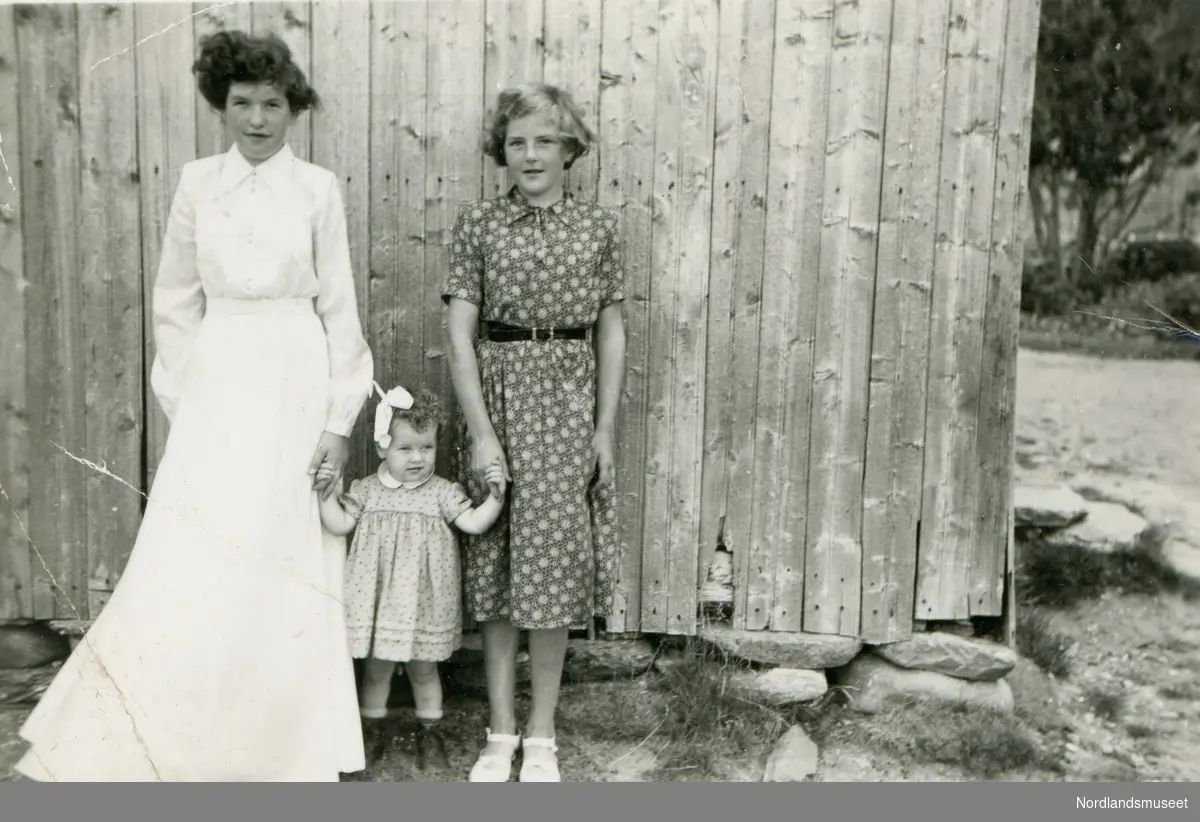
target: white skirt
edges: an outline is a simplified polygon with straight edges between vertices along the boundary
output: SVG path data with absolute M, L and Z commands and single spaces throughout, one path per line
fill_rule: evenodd
M 338 781 L 339 773 L 361 770 L 365 765 L 353 671 L 341 603 L 346 543 L 322 529 L 308 467 L 323 430 L 329 401 L 329 362 L 325 333 L 310 300 L 247 301 L 211 299 L 188 365 L 184 389 L 132 554 L 114 593 L 20 731 L 32 747 L 16 767 L 22 775 L 41 781 Z

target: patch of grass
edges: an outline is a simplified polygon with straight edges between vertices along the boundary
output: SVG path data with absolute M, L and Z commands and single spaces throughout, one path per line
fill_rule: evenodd
M 1182 701 L 1200 701 L 1200 685 L 1192 681 L 1185 681 L 1165 685 L 1159 688 L 1160 695 L 1167 699 Z
M 1107 591 L 1137 595 L 1180 594 L 1189 599 L 1200 598 L 1200 583 L 1177 572 L 1164 558 L 1165 532 L 1152 525 L 1132 549 L 1107 553 L 1096 552 L 1082 547 L 1053 545 L 1038 536 L 1023 542 L 1018 552 L 1019 562 L 1016 573 L 1016 593 L 1021 605 L 1066 608 L 1098 598 Z
M 1071 671 L 1071 654 L 1074 643 L 1069 637 L 1053 629 L 1049 617 L 1035 607 L 1019 609 L 1017 617 L 1016 635 L 1018 652 L 1030 660 L 1045 672 L 1059 678 L 1068 678 Z
M 810 732 L 821 746 L 834 745 L 856 748 L 878 754 L 885 753 L 902 761 L 958 766 L 975 778 L 994 778 L 1015 770 L 1033 768 L 1061 773 L 1063 768 L 1062 756 L 1044 744 L 1036 731 L 1015 714 L 1005 714 L 972 706 L 954 705 L 931 699 L 914 699 L 891 705 L 879 713 L 868 717 L 843 718 L 832 712 L 818 718 Z
M 1126 709 L 1126 698 L 1124 694 L 1099 688 L 1094 688 L 1086 691 L 1085 696 L 1086 703 L 1090 711 L 1098 717 L 1113 722 L 1118 722 Z
M 1154 729 L 1142 723 L 1132 722 L 1125 726 L 1126 734 L 1133 739 L 1145 739 L 1152 738 L 1156 735 Z
M 575 700 L 571 709 L 564 706 L 564 725 L 569 718 L 573 731 L 609 741 L 643 745 L 655 753 L 656 765 L 645 777 L 653 781 L 676 781 L 682 778 L 722 781 L 727 772 L 769 748 L 792 723 L 790 712 L 749 700 L 728 688 L 728 677 L 744 667 L 697 641 L 673 656 L 673 663 L 663 674 L 644 677 L 641 690 L 629 688 L 611 690 L 607 700 L 590 700 L 586 707 Z

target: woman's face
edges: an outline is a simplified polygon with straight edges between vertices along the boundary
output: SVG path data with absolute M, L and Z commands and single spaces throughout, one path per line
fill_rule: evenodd
M 391 428 L 392 440 L 383 455 L 389 474 L 403 482 L 414 482 L 421 481 L 428 477 L 435 468 L 437 452 L 437 433 L 436 426 L 431 425 L 424 431 L 418 433 L 406 419 L 396 419 Z
M 554 112 L 548 110 L 510 121 L 506 128 L 505 156 L 510 175 L 521 193 L 531 202 L 538 205 L 549 205 L 561 197 L 565 163 L 568 158 L 559 133 L 557 118 Z
M 285 96 L 274 86 L 267 84 L 233 83 L 229 89 L 224 117 L 227 132 L 245 158 L 253 164 L 263 161 L 274 155 L 283 145 L 295 120 Z

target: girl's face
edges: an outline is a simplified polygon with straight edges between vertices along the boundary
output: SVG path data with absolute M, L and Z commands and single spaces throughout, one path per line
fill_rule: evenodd
M 295 120 L 285 96 L 274 86 L 264 83 L 233 83 L 230 88 L 223 117 L 228 135 L 245 158 L 253 165 L 270 158 L 282 147 Z
M 436 464 L 437 438 L 437 427 L 431 424 L 425 432 L 417 432 L 406 419 L 397 419 L 393 424 L 391 430 L 392 441 L 382 456 L 391 475 L 402 482 L 417 482 L 426 479 L 432 472 Z
M 505 156 L 510 175 L 525 198 L 535 205 L 549 205 L 561 198 L 567 153 L 562 143 L 555 111 L 545 111 L 510 121 L 506 128 Z

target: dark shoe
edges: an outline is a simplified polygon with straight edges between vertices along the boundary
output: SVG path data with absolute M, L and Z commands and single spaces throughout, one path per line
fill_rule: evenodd
M 448 768 L 448 758 L 446 752 L 444 739 L 437 726 L 422 726 L 416 733 L 417 762 L 419 769 L 423 771 L 431 769 L 443 769 Z
M 383 719 L 363 717 L 362 722 L 363 737 L 367 768 L 373 768 L 383 757 L 389 747 L 390 735 Z

